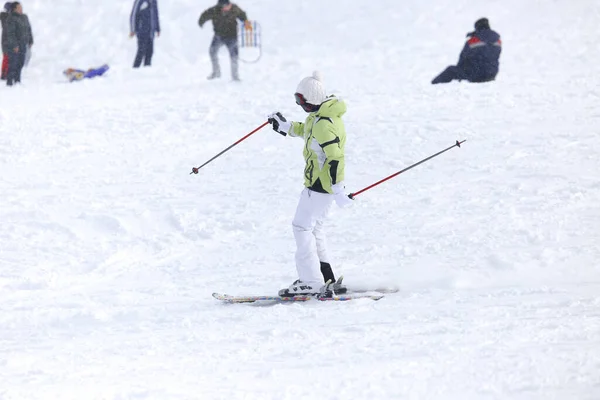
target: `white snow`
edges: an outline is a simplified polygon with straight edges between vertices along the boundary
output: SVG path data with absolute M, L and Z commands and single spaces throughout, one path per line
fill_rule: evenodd
M 197 16 L 213 2 L 162 0 L 159 4 L 162 28 L 152 69 L 131 70 L 136 43 L 127 37 L 130 2 L 113 0 L 23 0 L 37 42 L 21 87 L 0 87 L 0 399 L 401 399 L 600 399 L 600 49 L 598 42 L 600 3 L 594 0 L 564 0 L 296 1 L 240 0 L 239 5 L 263 26 L 264 55 L 258 64 L 241 64 L 241 84 L 230 83 L 227 51 L 220 52 L 224 79 L 209 83 L 211 26 L 197 28 Z M 347 188 L 354 192 L 465 138 L 467 143 L 362 194 L 350 209 L 334 209 L 328 230 L 337 273 L 350 285 L 396 284 L 401 291 L 381 300 L 260 306 L 220 304 L 210 293 L 271 294 L 296 279 L 291 221 L 302 185 L 302 143 L 264 128 L 192 176 L 189 172 L 264 122 L 275 109 L 294 120 L 305 118 L 292 96 L 298 82 L 316 69 L 322 72 L 327 88 L 347 100 Z M 500 75 L 494 83 L 431 85 L 429 80 L 457 58 L 467 31 L 484 15 L 503 38 Z M 107 76 L 69 85 L 60 74 L 67 67 L 87 68 L 105 63 L 112 67 Z

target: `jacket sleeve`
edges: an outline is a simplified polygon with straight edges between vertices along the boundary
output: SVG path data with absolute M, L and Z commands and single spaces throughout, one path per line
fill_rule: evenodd
M 317 141 L 324 152 L 328 160 L 339 160 L 343 155 L 340 145 L 340 139 L 337 135 L 334 123 L 328 118 L 322 118 L 316 122 L 313 128 L 313 136 Z
M 304 136 L 304 123 L 298 122 L 291 122 L 291 127 L 288 133 L 290 137 L 298 137 L 303 138 Z
M 30 41 L 29 39 L 29 44 L 30 46 L 33 45 L 34 41 L 33 36 L 31 25 L 27 16 L 27 27 L 29 35 Z
M 209 20 L 213 19 L 214 17 L 214 7 L 211 7 L 203 12 L 200 17 L 198 22 L 200 27 L 202 27 L 204 23 L 205 23 Z
M 17 24 L 14 18 L 9 17 L 6 21 L 6 27 L 5 25 L 6 33 L 6 47 L 12 52 L 14 48 L 18 47 L 18 43 L 16 35 L 17 28 Z
M 459 56 L 459 60 L 457 66 L 460 67 L 464 66 L 465 63 L 468 55 L 469 49 L 470 51 L 468 40 L 464 45 L 462 50 Z
M 245 22 L 247 19 L 247 15 L 239 6 L 235 5 L 234 7 L 236 7 L 236 17 L 240 20 Z
M 137 27 L 136 26 L 137 15 L 139 10 L 140 2 L 140 0 L 134 0 L 134 2 L 132 10 L 130 17 L 130 32 L 136 32 Z
M 323 118 L 316 122 L 313 128 L 313 136 L 318 142 L 326 157 L 324 168 L 328 168 L 328 172 L 331 179 L 331 186 L 343 180 L 343 170 L 344 166 L 343 159 L 343 153 L 340 144 L 340 140 L 332 120 L 328 118 Z
M 154 1 L 153 3 L 155 24 L 156 28 L 156 31 L 160 33 L 161 32 L 160 25 L 160 21 L 157 3 L 157 1 Z

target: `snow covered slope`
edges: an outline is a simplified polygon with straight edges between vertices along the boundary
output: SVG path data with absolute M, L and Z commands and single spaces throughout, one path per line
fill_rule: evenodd
M 600 6 L 596 1 L 541 0 L 319 1 L 246 0 L 238 4 L 263 27 L 264 55 L 259 64 L 242 64 L 240 85 L 228 81 L 208 82 L 211 27 L 197 28 L 198 15 L 213 2 L 161 0 L 161 33 L 152 69 L 131 70 L 136 43 L 127 37 L 130 2 L 111 0 L 23 1 L 37 40 L 23 86 L 0 91 L 0 399 L 296 399 L 306 396 L 337 399 L 600 399 L 600 49 L 597 44 Z M 391 284 L 402 290 L 377 302 L 260 306 L 219 304 L 210 295 L 215 291 L 237 294 L 271 294 L 295 280 L 291 220 L 302 185 L 301 143 L 264 129 L 192 176 L 190 171 L 265 121 L 267 114 L 277 109 L 295 121 L 305 117 L 292 98 L 298 81 L 316 69 L 322 70 L 328 89 L 347 100 L 347 187 L 353 192 L 465 138 L 467 143 L 359 196 L 351 209 L 334 209 L 328 230 L 336 269 L 350 285 Z M 442 69 L 456 61 L 466 33 L 484 15 L 502 36 L 504 46 L 498 80 L 485 86 L 462 83 L 432 86 L 428 83 Z M 64 83 L 60 72 L 67 67 L 85 68 L 104 63 L 112 65 L 106 77 L 72 84 Z M 224 72 L 228 70 L 226 51 L 221 51 Z

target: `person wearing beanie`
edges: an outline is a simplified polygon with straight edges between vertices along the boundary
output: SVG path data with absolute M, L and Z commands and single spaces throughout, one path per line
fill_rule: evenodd
M 154 47 L 153 43 L 155 37 L 160 36 L 160 25 L 157 0 L 134 0 L 132 11 L 130 17 L 130 37 L 136 36 L 138 46 L 136 55 L 134 61 L 133 68 L 139 68 L 143 61 L 145 66 L 151 66 Z
M 1 79 L 6 81 L 8 72 L 8 56 L 9 50 L 6 45 L 6 34 L 5 23 L 8 16 L 11 11 L 12 7 L 12 2 L 6 2 L 3 10 L 0 14 L 0 20 L 2 31 L 1 41 L 3 57 L 1 67 Z
M 246 13 L 238 6 L 232 3 L 228 0 L 219 0 L 216 5 L 205 10 L 201 15 L 198 22 L 201 29 L 207 21 L 212 20 L 214 33 L 209 52 L 212 64 L 212 72 L 208 79 L 220 78 L 221 74 L 218 57 L 218 53 L 221 47 L 225 45 L 229 51 L 231 62 L 231 72 L 233 81 L 239 81 L 238 53 L 239 54 L 237 34 L 237 20 L 243 21 L 245 25 L 245 29 L 251 29 L 250 21 L 248 21 Z
M 342 117 L 346 111 L 346 105 L 344 101 L 334 96 L 327 96 L 321 75 L 316 70 L 312 75 L 301 80 L 294 95 L 296 102 L 308 115 L 304 122 L 288 121 L 279 111 L 269 115 L 268 120 L 274 131 L 284 136 L 297 137 L 304 140 L 303 153 L 305 163 L 304 174 L 304 185 L 292 223 L 296 246 L 295 260 L 298 278 L 292 285 L 279 291 L 280 296 L 287 297 L 298 295 L 327 295 L 346 293 L 346 288 L 342 284 L 342 278 L 336 281 L 332 268 L 330 255 L 327 249 L 324 224 L 334 201 L 340 208 L 350 204 L 354 201 L 345 193 L 344 176 L 346 134 Z
M 24 14 L 22 5 L 18 2 L 11 3 L 11 11 L 7 18 L 5 23 L 6 37 L 6 43 L 3 43 L 3 50 L 5 44 L 8 51 L 8 61 L 7 86 L 11 86 L 15 83 L 21 83 L 21 72 L 24 65 L 26 55 L 29 49 L 33 44 L 33 37 L 30 23 L 28 17 Z
M 464 45 L 463 49 L 460 54 L 457 66 L 449 66 L 432 81 L 432 84 L 447 83 L 453 80 L 466 80 L 470 82 L 486 82 L 494 80 L 499 70 L 499 59 L 501 51 L 501 42 L 500 35 L 491 29 L 487 18 L 480 18 L 475 23 L 475 31 L 467 34 L 468 39 Z

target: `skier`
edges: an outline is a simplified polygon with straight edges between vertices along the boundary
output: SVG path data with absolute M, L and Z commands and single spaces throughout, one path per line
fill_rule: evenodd
M 160 37 L 160 27 L 157 0 L 135 0 L 130 17 L 130 37 L 137 36 L 138 48 L 133 67 L 138 69 L 144 60 L 144 66 L 151 66 L 151 62 L 154 48 L 153 44 L 155 35 Z
M 301 80 L 294 95 L 297 102 L 308 115 L 304 123 L 288 121 L 279 111 L 269 115 L 268 120 L 274 130 L 282 135 L 303 138 L 305 143 L 303 153 L 305 161 L 304 180 L 305 187 L 301 194 L 292 225 L 297 248 L 295 259 L 299 279 L 295 281 L 287 288 L 279 291 L 279 295 L 283 297 L 298 295 L 330 294 L 332 290 L 336 293 L 345 293 L 346 289 L 341 283 L 341 279 L 336 281 L 330 262 L 331 260 L 327 250 L 324 228 L 324 223 L 334 200 L 340 208 L 351 204 L 352 200 L 344 192 L 344 151 L 346 140 L 346 134 L 342 117 L 346 111 L 346 103 L 334 96 L 327 97 L 320 74 L 316 70 L 312 75 Z M 323 281 L 330 283 L 324 286 Z
M 467 80 L 470 82 L 486 82 L 494 80 L 498 72 L 499 66 L 499 59 L 501 51 L 501 44 L 500 35 L 491 29 L 487 18 L 481 18 L 475 22 L 475 31 L 467 34 L 468 39 L 460 53 L 458 65 L 454 66 L 449 66 L 432 81 L 432 84 L 447 83 L 453 80 Z
M 231 60 L 231 72 L 233 81 L 239 81 L 238 64 L 238 56 L 239 52 L 237 34 L 237 20 L 239 19 L 245 23 L 245 29 L 252 29 L 250 21 L 248 21 L 246 13 L 239 7 L 228 0 L 218 0 L 217 5 L 205 10 L 201 15 L 198 23 L 201 28 L 209 19 L 213 21 L 214 36 L 210 46 L 209 52 L 212 64 L 212 74 L 208 76 L 208 79 L 220 78 L 221 73 L 218 58 L 218 51 L 223 45 L 227 45 Z

